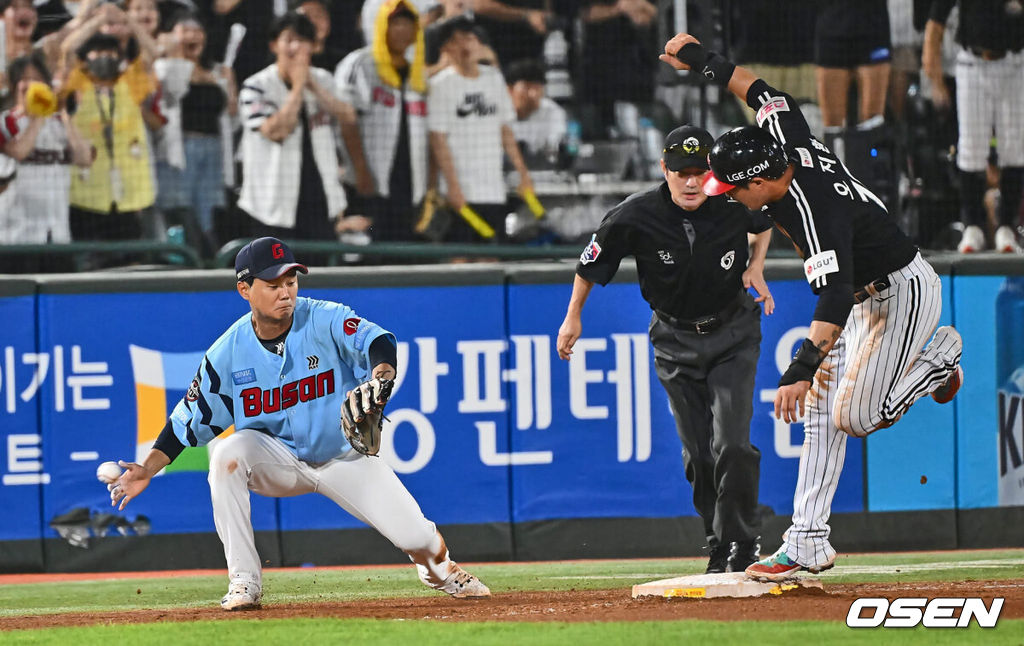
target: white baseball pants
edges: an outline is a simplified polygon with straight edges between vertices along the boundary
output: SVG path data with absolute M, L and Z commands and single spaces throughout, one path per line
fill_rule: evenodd
M 278 439 L 255 430 L 239 430 L 216 444 L 210 455 L 209 481 L 216 529 L 224 547 L 229 574 L 232 579 L 248 579 L 261 586 L 261 564 L 255 545 L 250 513 L 250 491 L 271 497 L 289 497 L 315 492 L 326 496 L 355 517 L 377 530 L 398 548 L 407 553 L 416 565 L 421 580 L 430 587 L 439 587 L 453 570 L 444 541 L 432 522 L 425 518 L 418 504 L 394 473 L 381 458 L 364 456 L 353 450 L 345 455 L 318 466 L 301 461 Z
M 956 95 L 959 133 L 957 148 L 957 164 L 962 171 L 980 172 L 986 169 L 993 129 L 995 130 L 999 167 L 1024 167 L 1024 112 L 1021 101 L 1024 96 L 1024 53 L 1011 53 L 996 61 L 987 61 L 966 50 L 961 50 L 957 57 L 955 76 L 957 83 Z
M 804 425 L 805 438 L 800 458 L 792 524 L 784 535 L 783 549 L 789 557 L 805 567 L 820 567 L 833 562 L 836 552 L 829 542 L 830 528 L 827 523 L 843 466 L 848 435 L 860 437 L 895 423 L 917 399 L 935 390 L 956 370 L 963 347 L 957 335 L 938 334 L 928 343 L 941 313 L 941 282 L 932 267 L 918 254 L 911 263 L 889 275 L 890 287 L 882 291 L 869 290 L 871 297 L 853 307 L 841 336 L 820 366 L 807 398 Z

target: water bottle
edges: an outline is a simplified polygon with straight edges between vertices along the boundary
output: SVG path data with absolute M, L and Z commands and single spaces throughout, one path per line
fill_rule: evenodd
M 173 225 L 167 228 L 167 238 L 168 242 L 184 246 L 186 243 L 184 226 L 180 225 Z M 171 263 L 181 265 L 185 264 L 185 257 L 180 254 L 172 253 L 167 256 Z
M 639 167 L 644 169 L 645 176 L 639 179 L 656 179 L 662 176 L 660 165 L 663 143 L 663 137 L 661 133 L 653 124 L 649 118 L 643 117 L 639 119 L 639 134 L 642 163 Z
M 578 120 L 571 118 L 567 123 L 566 146 L 567 153 L 571 160 L 578 156 L 581 139 L 582 128 Z
M 543 55 L 546 67 L 545 79 L 546 83 L 545 94 L 556 101 L 564 101 L 572 98 L 573 90 L 568 68 L 568 42 L 561 29 L 553 29 L 548 34 L 543 47 Z
M 1024 342 L 1024 276 L 1011 276 L 1006 279 L 996 299 L 997 346 L 996 351 L 996 376 L 998 407 L 997 421 L 999 428 L 998 438 L 999 472 L 998 490 L 1000 506 L 1024 505 L 1024 426 Z

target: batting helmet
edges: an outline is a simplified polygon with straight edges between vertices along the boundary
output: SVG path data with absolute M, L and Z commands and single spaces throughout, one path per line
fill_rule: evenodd
M 753 178 L 777 179 L 783 175 L 788 167 L 788 159 L 782 145 L 766 131 L 754 126 L 746 126 L 733 129 L 725 133 L 716 141 L 709 154 L 709 163 L 712 172 L 704 179 L 703 190 L 709 196 L 722 194 L 738 186 L 745 185 Z

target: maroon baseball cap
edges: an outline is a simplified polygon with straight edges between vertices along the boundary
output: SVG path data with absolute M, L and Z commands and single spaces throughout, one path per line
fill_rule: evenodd
M 288 246 L 282 241 L 273 237 L 261 237 L 247 244 L 236 254 L 235 267 L 237 281 L 243 281 L 252 278 L 258 278 L 266 281 L 273 280 L 294 269 L 303 273 L 308 273 L 307 267 L 295 261 L 294 255 Z

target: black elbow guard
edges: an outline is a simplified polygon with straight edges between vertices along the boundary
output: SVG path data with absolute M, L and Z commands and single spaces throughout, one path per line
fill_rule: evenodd
M 820 293 L 813 317 L 814 320 L 831 323 L 844 328 L 854 303 L 852 286 L 846 285 L 838 285 L 834 288 L 830 288 Z

